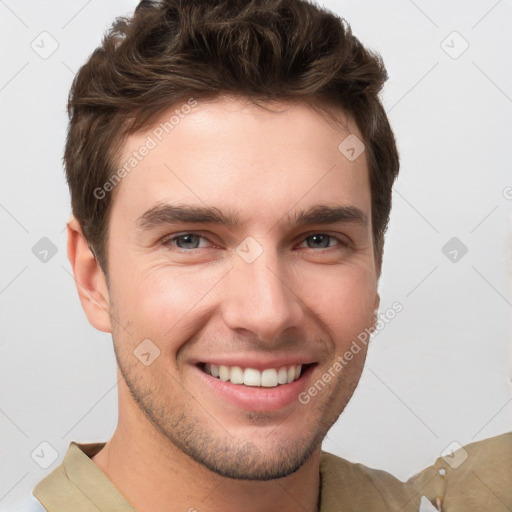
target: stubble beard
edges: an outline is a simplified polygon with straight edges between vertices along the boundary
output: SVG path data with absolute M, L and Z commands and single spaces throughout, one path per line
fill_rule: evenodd
M 162 398 L 165 394 L 141 376 L 147 368 L 137 367 L 139 363 L 135 357 L 130 362 L 122 360 L 114 342 L 114 346 L 118 367 L 134 402 L 156 430 L 176 448 L 209 470 L 223 477 L 240 480 L 265 481 L 286 477 L 298 471 L 316 450 L 320 449 L 322 441 L 331 427 L 335 423 L 353 394 L 359 379 L 347 379 L 342 371 L 332 390 L 325 388 L 317 399 L 299 407 L 304 407 L 303 414 L 314 416 L 313 421 L 308 424 L 308 432 L 297 432 L 293 439 L 284 439 L 279 436 L 279 424 L 274 427 L 267 436 L 271 440 L 263 447 L 257 446 L 253 441 L 239 437 L 229 432 L 229 426 L 209 413 L 201 402 L 196 400 L 184 389 L 179 381 L 171 376 L 177 392 L 175 397 L 169 397 L 168 401 Z M 253 413 L 246 412 L 243 417 L 256 427 L 267 424 L 273 418 L 265 412 Z M 194 402 L 204 414 L 203 419 L 187 409 L 187 403 Z

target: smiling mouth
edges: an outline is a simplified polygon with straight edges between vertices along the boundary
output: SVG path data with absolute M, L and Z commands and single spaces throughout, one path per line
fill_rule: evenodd
M 253 368 L 243 368 L 239 366 L 234 366 L 218 365 L 206 363 L 199 363 L 199 368 L 205 373 L 224 382 L 252 387 L 260 387 L 271 388 L 289 384 L 299 379 L 315 363 L 283 366 L 278 368 L 268 368 L 261 371 Z

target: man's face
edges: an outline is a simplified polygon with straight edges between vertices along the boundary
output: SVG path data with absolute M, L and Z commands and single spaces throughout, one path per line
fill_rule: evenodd
M 131 427 L 147 432 L 154 429 L 172 444 L 215 473 L 234 478 L 262 480 L 281 477 L 296 471 L 315 450 L 350 399 L 360 377 L 366 354 L 365 346 L 340 370 L 335 364 L 361 332 L 373 325 L 378 298 L 372 239 L 370 187 L 365 153 L 351 162 L 337 147 L 351 132 L 362 138 L 353 121 L 345 119 L 348 132 L 305 105 L 280 105 L 281 112 L 270 112 L 237 100 L 228 98 L 199 103 L 167 133 L 154 129 L 129 137 L 120 160 L 121 165 L 150 138 L 157 143 L 116 188 L 108 239 L 110 302 L 115 353 L 124 382 L 120 382 L 120 392 L 129 398 L 125 403 L 144 412 L 142 424 Z M 214 218 L 172 220 L 177 211 L 169 206 L 208 209 L 236 221 L 230 225 L 214 222 Z M 321 206 L 328 208 L 350 207 L 349 215 L 321 216 L 294 224 L 299 214 Z M 295 376 L 292 366 L 303 364 L 300 378 L 289 383 Z M 222 365 L 219 378 L 206 372 Z M 307 392 L 318 380 L 330 383 Z M 168 121 L 177 105 L 160 120 Z

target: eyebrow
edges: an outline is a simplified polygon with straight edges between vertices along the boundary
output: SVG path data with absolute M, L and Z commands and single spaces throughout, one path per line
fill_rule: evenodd
M 147 231 L 164 224 L 184 223 L 225 225 L 229 228 L 237 228 L 243 223 L 238 215 L 232 212 L 224 212 L 217 207 L 209 206 L 173 204 L 167 204 L 157 203 L 138 218 L 136 224 L 138 230 Z M 284 224 L 289 227 L 300 227 L 317 224 L 332 224 L 341 222 L 358 224 L 366 228 L 368 224 L 367 215 L 361 210 L 353 206 L 333 205 L 316 205 L 306 210 L 299 210 L 293 214 L 284 216 Z

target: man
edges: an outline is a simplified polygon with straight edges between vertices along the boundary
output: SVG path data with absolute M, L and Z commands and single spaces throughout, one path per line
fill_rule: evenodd
M 377 286 L 381 271 L 384 239 L 391 205 L 391 188 L 400 168 L 393 134 L 378 96 L 387 75 L 381 59 L 364 48 L 341 19 L 305 1 L 168 0 L 161 2 L 141 2 L 132 19 L 120 18 L 74 79 L 69 102 L 70 125 L 64 155 L 74 217 L 68 222 L 68 252 L 83 309 L 93 327 L 112 334 L 118 367 L 119 423 L 109 442 L 92 444 L 71 443 L 63 463 L 35 487 L 34 495 L 46 510 L 190 511 L 299 511 L 316 512 L 390 510 L 480 510 L 490 495 L 465 503 L 459 499 L 467 482 L 443 458 L 405 484 L 386 473 L 348 462 L 320 450 L 322 440 L 347 405 L 360 379 L 369 338 L 360 335 L 375 328 L 379 303 Z M 493 450 L 468 447 L 464 450 L 483 467 L 510 448 L 509 437 L 494 441 Z M 511 503 L 500 472 L 492 485 L 505 507 Z

